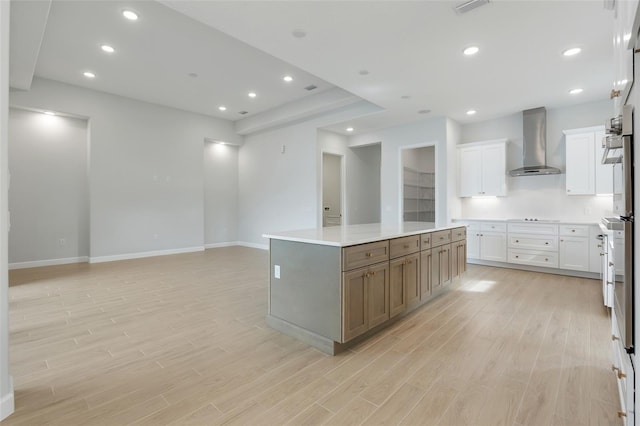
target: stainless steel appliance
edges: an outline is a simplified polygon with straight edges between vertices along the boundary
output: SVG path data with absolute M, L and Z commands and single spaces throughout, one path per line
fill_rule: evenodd
M 606 164 L 613 164 L 614 183 L 613 194 L 613 210 L 616 217 L 603 219 L 603 223 L 614 233 L 614 256 L 615 272 L 614 295 L 614 308 L 624 348 L 630 353 L 634 353 L 633 323 L 634 325 L 633 282 L 634 269 L 633 264 L 633 228 L 634 222 L 633 199 L 633 106 L 625 105 L 621 116 L 611 119 L 606 125 L 608 136 L 602 141 L 605 149 L 602 162 Z

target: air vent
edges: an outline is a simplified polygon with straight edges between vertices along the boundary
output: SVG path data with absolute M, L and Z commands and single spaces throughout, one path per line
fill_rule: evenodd
M 481 6 L 489 3 L 489 0 L 469 0 L 469 1 L 459 4 L 454 7 L 455 11 L 459 14 L 462 14 L 470 11 Z
M 317 86 L 313 85 L 309 85 L 304 88 L 305 90 L 310 91 L 317 89 Z
M 239 111 L 238 113 L 242 115 L 248 114 L 248 111 Z

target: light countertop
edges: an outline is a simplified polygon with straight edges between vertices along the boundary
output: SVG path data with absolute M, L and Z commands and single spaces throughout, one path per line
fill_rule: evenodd
M 491 219 L 483 218 L 456 218 L 452 220 L 454 223 L 461 222 L 509 222 L 526 223 L 537 224 L 535 223 L 544 224 L 558 224 L 589 225 L 597 225 L 601 222 L 597 220 L 590 220 L 586 219 L 584 220 L 562 219 L 543 219 L 541 218 L 537 221 L 525 221 L 524 218 L 495 218 Z
M 273 239 L 332 246 L 342 247 L 401 237 L 420 234 L 422 233 L 454 228 L 461 225 L 453 225 L 442 227 L 436 227 L 434 222 L 406 222 L 397 225 L 374 223 L 370 224 L 350 225 L 299 230 L 279 232 L 275 233 L 264 234 L 263 237 Z

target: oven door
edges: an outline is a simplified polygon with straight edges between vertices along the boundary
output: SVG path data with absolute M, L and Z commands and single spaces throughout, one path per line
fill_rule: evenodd
M 634 346 L 633 337 L 633 296 L 632 265 L 633 253 L 632 248 L 633 226 L 633 221 L 621 221 L 622 229 L 613 231 L 614 245 L 614 263 L 615 267 L 614 282 L 614 308 L 623 346 L 631 354 Z

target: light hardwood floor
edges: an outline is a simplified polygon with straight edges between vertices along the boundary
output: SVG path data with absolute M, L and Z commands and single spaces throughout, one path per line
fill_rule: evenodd
M 345 354 L 331 357 L 266 327 L 268 252 L 253 249 L 234 247 L 189 254 L 91 265 L 81 264 L 12 271 L 10 275 L 10 367 L 14 379 L 16 412 L 1 425 L 217 425 L 395 424 L 412 425 L 608 425 L 619 424 L 616 382 L 611 367 L 610 323 L 601 301 L 599 281 L 470 265 L 459 289 L 448 292 Z

